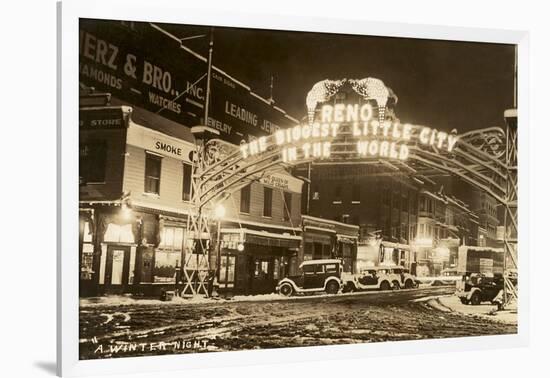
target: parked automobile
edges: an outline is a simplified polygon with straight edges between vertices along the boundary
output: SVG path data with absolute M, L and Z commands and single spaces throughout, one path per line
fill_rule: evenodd
M 499 301 L 496 299 L 500 296 L 504 286 L 504 279 L 502 274 L 496 273 L 473 273 L 471 274 L 464 274 L 462 281 L 457 282 L 457 286 L 456 294 L 460 299 L 463 304 L 467 304 L 478 305 L 483 302 L 490 302 L 494 304 Z M 510 274 L 509 276 L 514 286 L 517 282 L 517 276 Z
M 440 275 L 435 276 L 417 277 L 417 279 L 422 285 L 431 286 L 450 286 L 455 285 L 458 281 L 462 280 L 462 276 L 457 272 L 456 268 L 447 268 L 442 270 Z
M 280 294 L 286 296 L 291 296 L 295 294 L 301 294 L 319 292 L 323 291 L 329 294 L 335 294 L 339 292 L 343 286 L 341 278 L 342 272 L 342 265 L 340 260 L 336 259 L 324 259 L 320 260 L 314 260 L 304 261 L 299 267 L 301 274 L 287 277 L 279 281 L 275 290 Z
M 347 292 L 363 290 L 384 290 L 399 289 L 403 288 L 408 289 L 414 288 L 418 286 L 418 282 L 414 276 L 408 272 L 408 270 L 401 266 L 379 266 L 367 268 L 358 274 L 349 274 L 345 273 L 341 276 L 344 283 L 344 291 Z

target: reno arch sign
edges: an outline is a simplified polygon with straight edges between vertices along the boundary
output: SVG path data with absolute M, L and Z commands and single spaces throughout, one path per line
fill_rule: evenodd
M 449 133 L 432 128 L 404 123 L 386 118 L 386 106 L 390 95 L 396 97 L 391 89 L 383 90 L 383 83 L 377 79 L 368 78 L 360 80 L 344 80 L 368 102 L 352 104 L 323 104 L 318 108 L 318 103 L 328 101 L 344 83 L 325 80 L 314 85 L 308 96 L 308 124 L 295 126 L 291 128 L 276 131 L 272 137 L 261 137 L 248 143 L 241 144 L 240 148 L 243 158 L 256 155 L 265 151 L 273 144 L 281 148 L 281 157 L 284 162 L 294 162 L 303 159 L 327 159 L 331 157 L 333 141 L 342 135 L 355 141 L 355 154 L 357 158 L 381 158 L 395 160 L 406 160 L 410 153 L 410 145 L 435 147 L 436 151 L 452 152 L 458 140 L 456 133 Z M 319 89 L 321 83 L 327 89 L 325 94 Z M 377 118 L 372 102 L 377 105 Z M 313 115 L 319 109 L 317 121 Z M 362 82 L 364 87 L 358 87 L 357 82 Z M 375 86 L 374 90 L 369 88 L 369 84 Z M 318 101 L 310 100 L 316 95 Z

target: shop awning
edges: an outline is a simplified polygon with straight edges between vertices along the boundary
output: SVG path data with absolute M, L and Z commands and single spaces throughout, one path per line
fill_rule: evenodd
M 355 236 L 341 234 L 337 234 L 337 241 L 340 242 L 350 244 L 356 244 L 359 237 Z
M 383 247 L 390 248 L 406 250 L 410 250 L 410 246 L 405 244 L 389 242 L 387 241 L 383 241 L 381 244 Z
M 305 226 L 304 229 L 306 231 L 316 231 L 330 233 L 334 234 L 337 232 L 334 230 L 319 227 L 311 226 Z
M 221 228 L 221 234 L 236 234 L 240 235 L 240 242 L 258 245 L 274 247 L 293 248 L 299 248 L 302 240 L 301 236 L 286 234 L 281 234 L 269 232 L 252 230 L 244 228 L 228 229 L 230 228 Z

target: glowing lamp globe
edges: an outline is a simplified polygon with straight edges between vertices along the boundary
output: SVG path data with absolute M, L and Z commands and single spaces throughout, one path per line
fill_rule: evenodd
M 226 212 L 226 211 L 225 207 L 221 204 L 219 204 L 215 207 L 214 212 L 214 214 L 216 218 L 216 219 L 220 219 L 224 217 Z

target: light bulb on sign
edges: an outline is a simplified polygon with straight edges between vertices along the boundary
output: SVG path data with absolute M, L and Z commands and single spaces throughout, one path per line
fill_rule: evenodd
M 315 111 L 317 104 L 325 102 L 329 100 L 333 95 L 337 93 L 340 88 L 347 80 L 345 79 L 335 81 L 326 79 L 315 84 L 308 93 L 306 99 L 306 104 L 308 112 L 308 122 L 310 125 L 313 123 Z
M 387 103 L 390 96 L 390 91 L 385 85 L 382 80 L 374 78 L 369 77 L 364 79 L 356 80 L 350 80 L 350 83 L 355 92 L 362 96 L 366 100 L 375 100 L 377 104 L 379 112 L 379 122 L 383 122 L 385 119 L 385 112 Z M 393 94 L 393 90 L 391 93 Z

